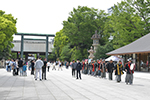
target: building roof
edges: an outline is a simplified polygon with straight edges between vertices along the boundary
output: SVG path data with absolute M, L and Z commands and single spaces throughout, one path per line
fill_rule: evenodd
M 127 54 L 131 54 L 136 53 L 134 54 L 139 53 L 150 53 L 150 33 L 144 36 L 129 44 L 120 48 L 115 50 L 105 54 L 109 55 L 120 55 Z
M 55 35 L 53 34 L 44 34 L 40 33 L 42 34 L 38 33 L 17 33 L 14 35 L 22 35 L 35 36 L 44 36 L 55 37 Z

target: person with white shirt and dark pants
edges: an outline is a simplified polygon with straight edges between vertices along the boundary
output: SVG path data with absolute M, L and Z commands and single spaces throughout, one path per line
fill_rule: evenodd
M 48 72 L 49 72 L 50 65 L 51 63 L 49 62 L 51 61 L 47 62 Z

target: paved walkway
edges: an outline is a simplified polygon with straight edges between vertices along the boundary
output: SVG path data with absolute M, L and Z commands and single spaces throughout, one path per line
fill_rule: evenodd
M 86 75 L 82 75 L 82 80 L 77 80 L 71 76 L 71 71 L 72 70 L 63 68 L 63 71 L 52 71 L 50 68 L 50 72 L 47 72 L 47 78 L 48 80 L 39 81 L 39 80 L 35 81 L 33 76 L 30 75 L 30 71 L 28 71 L 28 77 L 12 76 L 12 73 L 7 72 L 3 69 L 0 69 L 0 100 L 149 100 L 150 98 L 150 77 L 149 79 L 150 74 L 148 73 L 142 73 L 136 72 L 134 76 L 135 76 L 133 85 L 127 85 L 124 83 L 124 79 L 125 75 L 122 76 L 122 82 L 117 84 L 115 80 L 111 81 L 107 79 L 102 79 Z

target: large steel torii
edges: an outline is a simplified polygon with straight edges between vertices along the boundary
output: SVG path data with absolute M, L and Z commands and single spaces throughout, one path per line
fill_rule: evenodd
M 55 37 L 55 35 L 51 34 L 44 34 L 30 33 L 17 33 L 14 35 L 21 35 L 21 58 L 23 58 L 23 48 L 24 40 L 24 36 L 42 36 L 46 37 L 46 57 L 48 61 L 48 38 L 51 37 Z

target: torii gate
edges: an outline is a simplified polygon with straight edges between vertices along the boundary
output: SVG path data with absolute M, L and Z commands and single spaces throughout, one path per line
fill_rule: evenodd
M 23 46 L 24 42 L 23 39 L 24 41 L 24 36 L 42 36 L 46 37 L 46 57 L 48 61 L 48 38 L 51 37 L 55 37 L 55 35 L 51 34 L 44 34 L 30 33 L 17 33 L 14 35 L 21 35 L 21 57 L 23 60 Z

